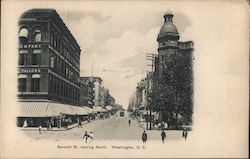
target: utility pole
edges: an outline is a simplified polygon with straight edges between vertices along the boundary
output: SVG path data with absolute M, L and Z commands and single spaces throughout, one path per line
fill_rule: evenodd
M 151 65 L 149 64 L 146 66 L 151 66 L 151 71 L 152 79 L 152 88 L 151 86 L 152 92 L 152 99 L 151 99 L 153 102 L 152 101 L 150 107 L 147 101 L 147 118 L 148 116 L 148 109 L 150 112 L 149 116 L 150 115 L 149 121 L 150 121 L 149 129 L 151 130 L 152 128 L 152 106 L 154 103 L 154 98 L 153 100 L 154 96 L 154 81 L 153 76 L 154 78 L 153 74 L 154 70 L 154 66 L 156 54 L 148 53 L 146 53 L 146 60 L 148 60 L 152 62 L 152 64 Z M 148 119 L 147 121 L 147 130 L 148 128 Z M 147 81 L 148 79 L 148 74 L 147 76 Z

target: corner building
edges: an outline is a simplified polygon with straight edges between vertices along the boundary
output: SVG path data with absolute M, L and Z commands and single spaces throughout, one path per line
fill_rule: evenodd
M 188 54 L 190 59 L 191 57 L 192 58 L 193 47 L 193 43 L 192 41 L 188 41 L 184 42 L 179 41 L 179 36 L 180 38 L 178 31 L 176 27 L 173 23 L 173 15 L 171 11 L 167 11 L 164 15 L 164 23 L 160 30 L 160 31 L 157 38 L 158 44 L 158 54 L 156 67 L 157 71 L 159 74 L 160 77 L 161 75 L 161 73 L 171 55 L 178 54 L 178 53 L 183 54 Z M 193 61 L 192 60 L 192 59 L 189 60 Z M 189 66 L 192 67 L 192 65 Z
M 53 9 L 31 9 L 22 14 L 19 20 L 19 48 L 18 56 L 19 54 L 18 70 L 18 96 L 20 101 L 37 101 L 44 100 L 77 106 L 80 101 L 80 87 L 79 83 L 80 65 L 80 48 L 77 42 L 55 10 Z

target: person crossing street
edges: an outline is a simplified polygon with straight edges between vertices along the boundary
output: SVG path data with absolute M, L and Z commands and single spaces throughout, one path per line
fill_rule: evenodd
M 145 130 L 144 131 L 142 134 L 142 139 L 143 143 L 146 143 L 147 139 L 147 134 Z
M 162 142 L 164 143 L 165 138 L 166 136 L 166 134 L 163 129 L 161 133 Z
M 128 123 L 130 127 L 131 125 L 131 120 L 129 118 Z

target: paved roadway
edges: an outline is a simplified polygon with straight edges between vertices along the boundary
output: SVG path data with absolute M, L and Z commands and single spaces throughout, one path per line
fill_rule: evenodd
M 107 119 L 102 119 L 91 121 L 90 123 L 86 124 L 83 125 L 82 128 L 76 128 L 78 127 L 65 131 L 43 131 L 42 134 L 39 134 L 38 131 L 23 131 L 27 136 L 28 134 L 30 141 L 35 141 L 43 139 L 48 139 L 53 141 L 74 140 L 81 140 L 83 136 L 85 131 L 92 131 L 94 134 L 94 139 L 97 140 L 107 140 L 105 141 L 114 140 L 141 140 L 141 135 L 143 131 L 143 128 L 139 125 L 137 121 L 131 119 L 131 126 L 128 125 L 128 121 L 129 117 L 125 116 L 124 117 L 120 117 L 112 116 L 111 118 Z M 179 131 L 168 131 L 166 132 L 167 136 L 167 140 L 181 139 L 181 132 Z M 148 135 L 148 140 L 152 140 L 155 139 L 160 140 L 160 131 L 153 130 L 151 131 L 147 131 Z

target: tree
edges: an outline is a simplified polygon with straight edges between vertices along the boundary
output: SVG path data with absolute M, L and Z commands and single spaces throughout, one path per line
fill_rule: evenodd
M 179 114 L 191 120 L 192 113 L 193 96 L 192 73 L 192 55 L 189 53 L 180 52 L 176 52 L 170 55 L 168 59 L 165 62 L 164 66 L 162 66 L 161 71 L 160 80 L 158 81 L 158 85 L 154 90 L 154 101 L 158 101 L 154 103 L 155 108 L 153 108 L 157 111 L 163 112 L 163 114 L 167 114 L 163 120 L 168 121 L 170 125 L 176 125 L 177 127 L 178 121 L 178 114 Z

